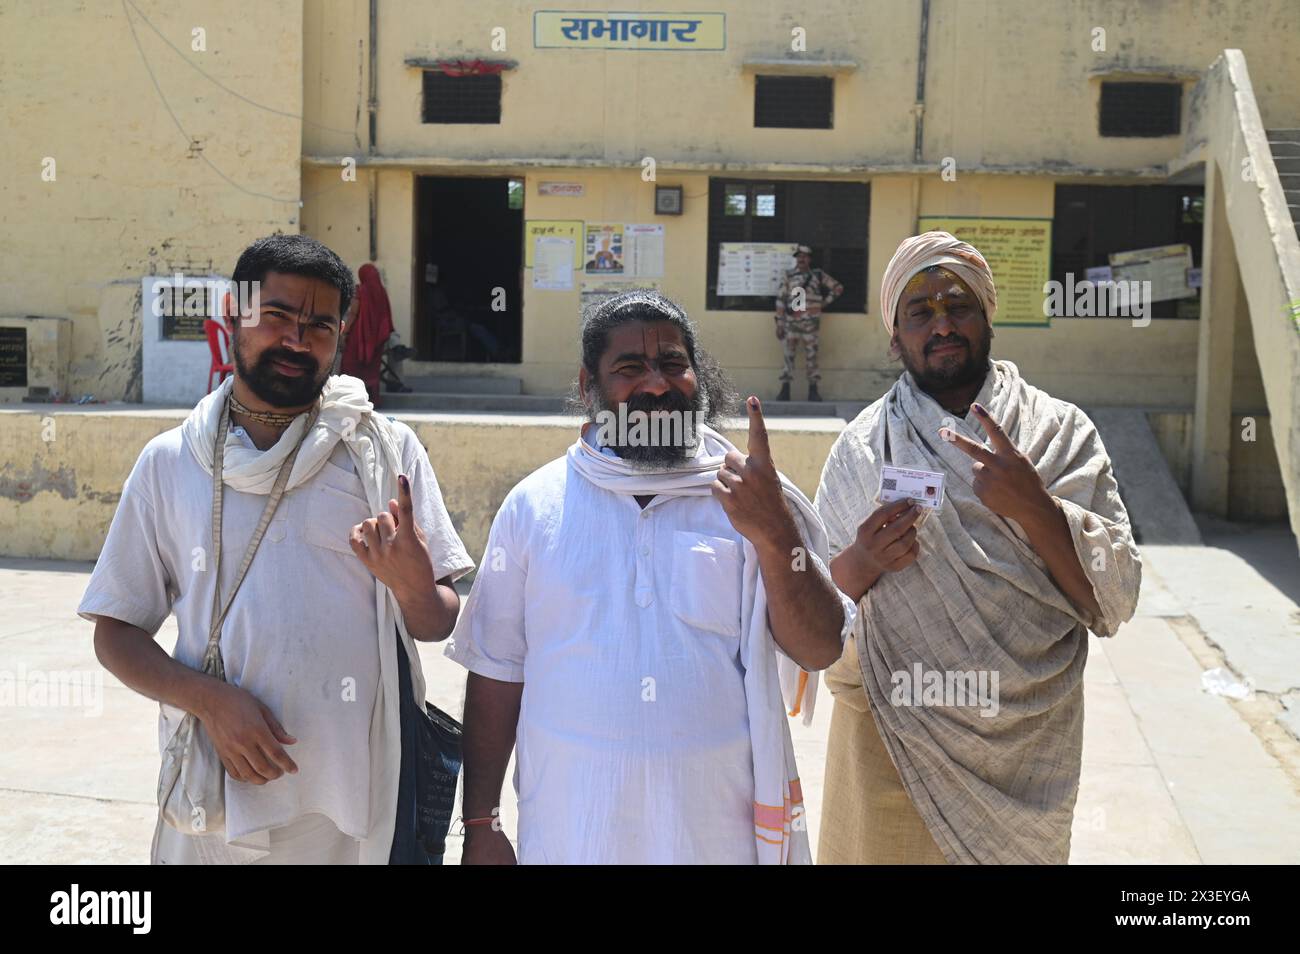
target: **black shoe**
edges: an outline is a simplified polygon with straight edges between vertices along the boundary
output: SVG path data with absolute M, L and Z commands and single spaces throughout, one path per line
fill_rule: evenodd
M 810 383 L 809 387 L 807 400 L 811 402 L 819 402 L 822 400 L 816 383 Z
M 777 401 L 790 401 L 790 382 L 783 382 L 779 393 L 776 398 Z

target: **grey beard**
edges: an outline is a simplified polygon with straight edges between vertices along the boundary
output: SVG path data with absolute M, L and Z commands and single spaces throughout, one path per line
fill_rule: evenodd
M 702 436 L 699 425 L 703 423 L 707 400 L 697 393 L 696 399 L 689 402 L 690 408 L 676 409 L 684 413 L 688 412 L 697 423 L 696 427 L 682 428 L 682 443 L 654 443 L 627 445 L 609 442 L 604 445 L 630 464 L 635 470 L 647 472 L 658 472 L 680 466 L 694 457 L 702 440 Z M 618 406 L 610 403 L 597 383 L 593 380 L 588 386 L 587 395 L 588 418 L 591 423 L 596 423 L 598 414 L 606 412 L 618 417 Z

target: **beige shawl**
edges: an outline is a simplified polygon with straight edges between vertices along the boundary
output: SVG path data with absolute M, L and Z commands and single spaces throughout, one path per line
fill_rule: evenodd
M 1091 421 L 1077 408 L 1026 384 L 1009 361 L 996 361 L 977 398 L 1036 467 L 1048 491 L 1062 502 L 1078 556 L 1102 612 L 1098 619 L 1084 619 L 1057 588 L 1019 526 L 991 512 L 972 492 L 972 460 L 936 432 L 945 425 L 980 442 L 986 439 L 974 414 L 957 420 L 917 387 L 908 373 L 841 433 L 825 466 L 817 499 L 834 555 L 852 543 L 858 527 L 875 508 L 882 463 L 946 473 L 944 507 L 920 528 L 920 559 L 902 571 L 885 574 L 862 599 L 854 630 L 863 684 L 882 737 L 910 797 L 946 858 L 953 863 L 1066 863 L 1070 831 L 1080 772 L 1083 708 L 1082 675 L 1087 653 L 1087 629 L 1107 637 L 1134 614 L 1140 581 L 1140 560 L 1104 447 Z M 898 673 L 915 674 L 917 665 L 925 673 L 997 672 L 997 707 L 943 704 L 897 705 Z

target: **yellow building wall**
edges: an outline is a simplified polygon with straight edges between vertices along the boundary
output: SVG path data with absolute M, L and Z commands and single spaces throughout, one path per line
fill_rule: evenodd
M 229 274 L 240 251 L 254 238 L 276 231 L 297 232 L 300 183 L 303 7 L 300 0 L 268 0 L 255 5 L 256 16 L 224 16 L 206 0 L 136 5 L 55 0 L 34 5 L 6 0 L 0 6 L 0 60 L 4 79 L 0 104 L 0 210 L 0 315 L 39 315 L 72 319 L 68 388 L 74 397 L 89 392 L 104 400 L 141 400 L 141 278 L 177 272 Z M 45 159 L 54 159 L 54 181 L 41 178 Z M 204 30 L 205 51 L 194 51 L 196 29 Z
M 333 245 L 355 268 L 369 257 L 370 187 L 374 179 L 378 255 L 399 327 L 410 344 L 414 171 L 523 176 L 528 216 L 663 222 L 668 226 L 666 290 L 702 322 L 704 338 L 746 390 L 773 391 L 780 352 L 763 313 L 707 313 L 703 306 L 707 175 L 827 177 L 871 182 L 870 277 L 872 309 L 885 260 L 921 213 L 1050 214 L 1053 181 L 1106 172 L 1088 181 L 1128 181 L 1178 154 L 1179 140 L 1104 140 L 1095 133 L 1097 88 L 1101 75 L 1183 75 L 1189 85 L 1225 45 L 1244 49 L 1266 126 L 1300 126 L 1300 62 L 1294 54 L 1300 9 L 1292 0 L 1148 2 L 1139 0 L 933 0 L 927 65 L 923 161 L 912 164 L 919 2 L 839 0 L 785 7 L 721 0 L 698 7 L 727 14 L 727 49 L 717 53 L 646 53 L 533 49 L 531 5 L 495 0 L 473 4 L 384 0 L 378 16 L 377 156 L 404 166 L 367 169 L 369 2 L 276 0 L 249 5 L 245 16 L 217 16 L 207 0 L 140 6 L 55 0 L 38 6 L 0 0 L 0 62 L 4 62 L 0 196 L 0 314 L 71 318 L 69 391 L 127 400 L 140 398 L 140 277 L 179 270 L 227 273 L 246 243 L 269 232 L 303 230 Z M 1049 329 L 1000 329 L 996 349 L 1021 362 L 1030 378 L 1077 401 L 1189 405 L 1195 323 L 1155 322 L 1147 330 L 1067 318 Z M 403 64 L 407 56 L 509 58 L 500 127 L 420 124 L 420 70 Z M 753 61 L 777 58 L 850 62 L 856 67 L 837 75 L 834 130 L 753 129 Z M 524 365 L 457 369 L 520 376 L 527 391 L 557 393 L 574 374 L 577 295 L 524 289 Z M 824 392 L 835 398 L 872 397 L 896 377 L 874 316 L 830 315 L 823 339 Z M 637 174 L 644 155 L 658 160 L 658 182 L 686 187 L 686 214 L 679 218 L 650 215 L 651 186 Z M 585 182 L 582 199 L 540 198 L 535 183 L 542 178 Z M 660 10 L 657 0 L 609 5 L 576 0 L 568 9 Z M 957 182 L 941 182 L 937 166 L 947 155 L 957 159 Z M 341 179 L 337 158 L 358 159 L 356 182 Z M 806 30 L 807 52 L 791 52 L 791 30 Z M 44 158 L 57 161 L 57 181 L 41 181 Z M 206 52 L 190 49 L 197 28 L 206 30 Z M 1106 50 L 1093 51 L 1094 28 L 1106 29 Z M 495 28 L 504 29 L 505 49 L 492 49 Z
M 774 6 L 747 0 L 711 0 L 689 8 L 726 14 L 726 50 L 690 52 L 534 49 L 533 11 L 543 9 L 637 12 L 678 9 L 662 0 L 599 3 L 581 0 L 552 6 L 495 0 L 470 4 L 383 0 L 378 16 L 378 142 L 381 155 L 440 157 L 475 161 L 538 158 L 600 162 L 635 161 L 646 155 L 693 162 L 911 165 L 921 6 L 919 0 L 830 0 Z M 1105 140 L 1096 133 L 1100 76 L 1170 74 L 1191 83 L 1225 47 L 1241 48 L 1249 60 L 1266 125 L 1290 122 L 1300 111 L 1300 73 L 1293 40 L 1300 31 L 1300 7 L 1291 0 L 1168 0 L 934 0 L 931 6 L 926 75 L 925 160 L 936 168 L 942 156 L 953 155 L 962 166 L 1087 167 L 1112 171 L 1145 167 L 1177 156 L 1178 139 Z M 330 131 L 354 129 L 368 91 L 357 70 L 368 33 L 368 0 L 340 0 L 306 6 L 304 49 L 310 116 L 318 124 L 303 131 L 308 155 L 342 154 L 351 138 Z M 835 129 L 806 132 L 753 128 L 753 62 L 778 58 L 856 63 L 836 84 Z M 505 72 L 501 126 L 428 126 L 420 123 L 421 73 L 403 62 L 409 57 L 513 59 L 519 68 Z M 806 51 L 792 51 L 792 30 L 805 30 Z M 1094 29 L 1104 29 L 1105 49 L 1094 50 Z
M 560 168 L 543 172 L 520 165 L 492 171 L 525 179 L 525 218 L 662 223 L 665 227 L 665 277 L 652 280 L 699 322 L 702 344 L 719 358 L 741 391 L 767 396 L 775 392 L 782 359 L 770 312 L 711 311 L 706 308 L 707 214 L 708 174 L 663 172 L 657 183 L 684 187 L 684 215 L 654 216 L 653 185 L 631 170 Z M 956 180 L 902 175 L 859 177 L 871 186 L 871 220 L 868 224 L 868 314 L 829 311 L 823 320 L 821 359 L 823 394 L 832 399 L 871 400 L 883 393 L 902 370 L 888 355 L 888 340 L 879 320 L 879 289 L 884 269 L 900 240 L 915 232 L 916 215 L 1052 217 L 1055 180 L 1044 177 L 959 174 Z M 1156 319 L 1143 328 L 1123 320 L 1056 318 L 1049 328 L 997 326 L 993 354 L 1016 362 L 1029 380 L 1062 398 L 1092 406 L 1190 407 L 1196 374 L 1197 321 Z M 581 275 L 575 275 L 573 291 L 534 290 L 526 269 L 523 293 L 523 360 L 521 364 L 421 363 L 418 368 L 443 374 L 492 374 L 521 378 L 526 393 L 563 393 L 577 373 Z M 381 169 L 378 176 L 378 264 L 388 286 L 396 329 L 408 343 L 415 341 L 411 326 L 415 172 Z M 336 248 L 357 269 L 368 251 L 368 203 L 363 182 L 323 192 L 319 201 L 304 203 L 304 230 Z M 580 182 L 585 193 L 578 197 L 541 196 L 536 189 L 542 179 Z M 338 173 L 316 169 L 304 179 L 308 193 L 323 190 Z M 1238 374 L 1249 374 L 1248 351 L 1243 351 Z M 475 170 L 453 167 L 438 173 L 466 175 Z M 794 396 L 801 397 L 802 358 Z
M 380 6 L 377 50 L 377 172 L 362 171 L 355 187 L 339 188 L 333 159 L 357 153 L 365 139 L 368 3 L 308 5 L 304 27 L 304 78 L 310 122 L 304 128 L 304 193 L 330 186 L 318 201 L 305 200 L 303 229 L 329 243 L 337 235 L 355 268 L 368 252 L 367 175 L 378 177 L 377 249 L 399 331 L 410 344 L 414 176 L 418 174 L 515 176 L 525 180 L 525 217 L 661 223 L 666 227 L 666 274 L 659 285 L 700 322 L 703 340 L 746 392 L 774 393 L 781 360 L 768 312 L 706 311 L 707 195 L 709 175 L 870 182 L 869 315 L 827 314 L 822 337 L 823 394 L 834 399 L 871 399 L 899 375 L 877 317 L 879 282 L 887 259 L 921 214 L 1051 216 L 1057 182 L 1159 183 L 1153 173 L 1182 150 L 1181 137 L 1130 140 L 1099 137 L 1097 111 L 1101 78 L 1176 78 L 1190 86 L 1225 45 L 1245 50 L 1266 124 L 1300 123 L 1300 70 L 1289 39 L 1300 34 L 1300 4 L 1274 0 L 1244 5 L 1202 0 L 1169 3 L 1111 0 L 934 0 L 931 7 L 922 162 L 912 162 L 920 3 L 850 0 L 757 11 L 752 3 L 716 2 L 698 8 L 727 13 L 727 50 L 684 53 L 533 49 L 531 6 L 502 2 L 452 6 L 393 0 Z M 1189 407 L 1193 399 L 1198 325 L 1193 321 L 1154 321 L 1148 326 L 1083 318 L 1053 320 L 1051 329 L 999 327 L 994 354 L 1016 361 L 1031 382 L 1083 404 Z M 419 372 L 519 377 L 526 393 L 561 393 L 576 374 L 579 281 L 572 292 L 534 291 L 524 274 L 523 361 L 518 365 L 420 364 Z M 857 66 L 836 75 L 834 130 L 753 129 L 753 62 L 780 58 L 846 62 Z M 420 123 L 421 71 L 404 63 L 408 57 L 506 59 L 518 65 L 503 74 L 502 125 L 428 125 Z M 685 215 L 653 216 L 653 183 L 640 180 L 640 159 L 655 158 L 658 184 L 684 187 Z M 582 197 L 539 196 L 541 179 L 580 182 Z M 663 10 L 658 2 L 615 4 L 622 12 Z M 807 52 L 791 52 L 791 30 L 806 30 Z M 955 182 L 938 175 L 945 157 L 957 160 Z M 602 11 L 616 7 L 580 1 L 563 8 Z

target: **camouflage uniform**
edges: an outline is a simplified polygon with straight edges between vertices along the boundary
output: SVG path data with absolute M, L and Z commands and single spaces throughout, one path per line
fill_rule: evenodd
M 782 339 L 784 365 L 780 378 L 783 384 L 792 381 L 798 345 L 803 343 L 807 376 L 810 384 L 818 384 L 820 377 L 818 360 L 820 319 L 823 308 L 831 303 L 843 293 L 843 285 L 818 267 L 803 272 L 796 268 L 787 271 L 778 290 L 775 303 L 778 332 L 784 332 Z M 791 299 L 796 288 L 804 288 L 804 312 L 797 315 L 791 310 Z

